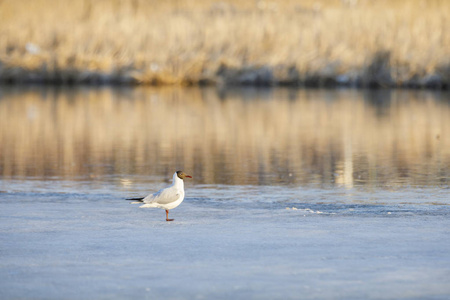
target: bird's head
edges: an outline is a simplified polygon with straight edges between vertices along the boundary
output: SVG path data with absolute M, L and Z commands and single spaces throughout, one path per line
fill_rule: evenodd
M 186 174 L 182 171 L 178 171 L 176 172 L 178 177 L 178 178 L 182 179 L 182 180 L 187 177 L 188 178 L 192 178 L 192 176 Z

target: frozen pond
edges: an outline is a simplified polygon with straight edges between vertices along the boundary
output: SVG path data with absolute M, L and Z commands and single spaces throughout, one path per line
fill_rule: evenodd
M 0 299 L 342 299 L 448 299 L 450 295 L 450 135 L 450 107 L 447 95 L 422 92 L 376 92 L 338 91 L 246 90 L 224 94 L 209 90 L 51 90 L 3 91 L 0 103 Z M 195 177 L 186 183 L 186 200 L 171 212 L 174 222 L 165 222 L 164 210 L 142 209 L 122 199 L 129 196 L 141 196 L 167 185 L 174 169 L 183 169 Z M 166 119 L 171 125 L 160 125 Z

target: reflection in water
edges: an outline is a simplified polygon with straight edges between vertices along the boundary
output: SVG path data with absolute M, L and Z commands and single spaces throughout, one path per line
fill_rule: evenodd
M 175 169 L 183 169 L 193 174 L 197 183 L 252 184 L 338 184 L 350 187 L 360 184 L 383 185 L 419 185 L 448 186 L 450 174 L 450 107 L 447 95 L 418 91 L 337 91 L 280 89 L 266 90 L 248 89 L 221 91 L 211 88 L 64 89 L 22 88 L 9 89 L 0 91 L 0 173 L 3 178 L 26 177 L 77 179 L 114 177 L 123 178 L 157 176 L 170 176 Z

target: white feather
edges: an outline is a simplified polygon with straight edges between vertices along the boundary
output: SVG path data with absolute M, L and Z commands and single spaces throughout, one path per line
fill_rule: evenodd
M 154 207 L 163 209 L 168 210 L 172 209 L 180 205 L 184 199 L 184 184 L 183 180 L 178 177 L 176 171 L 173 176 L 173 181 L 172 185 L 157 192 L 158 193 L 151 194 L 144 198 L 143 201 L 145 204 L 140 206 L 140 208 L 145 208 Z

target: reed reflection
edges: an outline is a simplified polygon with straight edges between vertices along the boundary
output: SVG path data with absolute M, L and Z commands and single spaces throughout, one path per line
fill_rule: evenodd
M 285 89 L 261 90 L 252 89 L 221 91 L 212 88 L 60 89 L 32 88 L 25 90 L 3 90 L 0 101 L 0 173 L 3 178 L 37 177 L 42 178 L 56 177 L 71 180 L 91 178 L 166 176 L 175 169 L 184 169 L 194 174 L 197 183 L 216 184 L 336 184 L 351 187 L 356 184 L 423 185 L 448 186 L 450 171 L 450 106 L 444 95 L 414 91 L 352 91 L 295 90 Z

